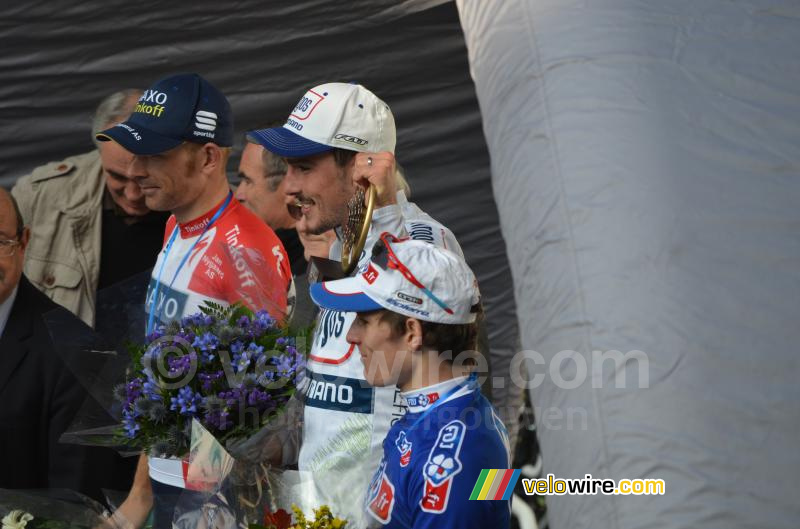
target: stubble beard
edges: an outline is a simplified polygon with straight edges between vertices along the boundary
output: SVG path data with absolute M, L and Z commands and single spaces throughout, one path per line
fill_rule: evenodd
M 172 212 L 178 201 L 170 194 L 166 194 L 162 188 L 159 188 L 155 195 L 145 197 L 145 205 L 150 211 L 167 212 L 167 211 Z
M 313 228 L 309 227 L 308 232 L 314 235 L 320 235 L 330 230 L 341 226 L 347 223 L 349 215 L 348 203 L 355 191 L 352 187 L 347 185 L 350 177 L 346 170 L 342 169 L 337 176 L 338 190 L 335 200 L 335 204 L 323 211 L 319 204 L 316 205 L 320 218 L 317 226 Z

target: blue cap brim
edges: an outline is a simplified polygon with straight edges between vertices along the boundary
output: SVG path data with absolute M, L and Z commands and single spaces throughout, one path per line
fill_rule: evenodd
M 362 292 L 357 291 L 349 293 L 345 292 L 335 292 L 327 288 L 327 284 L 332 283 L 342 284 L 343 282 L 352 280 L 354 278 L 346 278 L 346 279 L 329 282 L 316 283 L 310 286 L 310 294 L 313 301 L 321 308 L 340 311 L 353 312 L 366 312 L 383 309 L 384 308 Z
M 255 141 L 271 152 L 287 158 L 298 158 L 305 157 L 332 151 L 333 147 L 309 140 L 283 127 L 254 130 L 248 133 L 248 137 Z
M 151 155 L 163 153 L 176 147 L 182 144 L 184 140 L 171 138 L 158 134 L 143 128 L 138 125 L 125 122 L 97 133 L 95 136 L 98 141 L 114 141 L 130 152 L 137 155 Z

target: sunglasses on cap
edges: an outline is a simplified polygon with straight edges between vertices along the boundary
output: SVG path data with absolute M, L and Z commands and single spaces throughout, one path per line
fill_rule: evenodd
M 447 313 L 452 315 L 453 311 L 449 307 L 418 280 L 413 274 L 400 260 L 391 248 L 391 242 L 400 242 L 404 240 L 388 233 L 383 233 L 373 247 L 371 262 L 384 270 L 392 269 L 399 271 L 408 281 L 418 288 L 422 290 L 425 295 L 440 307 Z

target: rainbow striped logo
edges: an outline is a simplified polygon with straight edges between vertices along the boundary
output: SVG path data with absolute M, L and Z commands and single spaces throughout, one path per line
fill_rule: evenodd
M 483 469 L 474 487 L 469 499 L 472 500 L 510 500 L 514 488 L 520 477 L 520 469 Z

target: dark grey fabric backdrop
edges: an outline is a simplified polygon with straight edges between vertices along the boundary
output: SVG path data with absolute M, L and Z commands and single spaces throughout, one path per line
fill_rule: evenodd
M 6 187 L 35 166 L 92 149 L 89 121 L 96 103 L 108 93 L 126 87 L 145 87 L 160 77 L 177 72 L 199 72 L 227 94 L 234 108 L 238 132 L 285 117 L 306 88 L 322 82 L 355 80 L 370 88 L 392 107 L 399 130 L 397 156 L 406 169 L 416 203 L 454 230 L 479 278 L 487 307 L 494 371 L 505 372 L 518 336 L 511 279 L 490 182 L 489 161 L 463 36 L 455 6 L 438 0 L 367 0 L 340 2 L 328 0 L 261 1 L 123 2 L 118 0 L 78 2 L 58 0 L 31 2 L 4 2 L 0 11 L 0 181 Z M 494 387 L 495 401 L 500 408 L 519 397 L 519 391 L 508 395 L 508 378 L 502 387 Z

